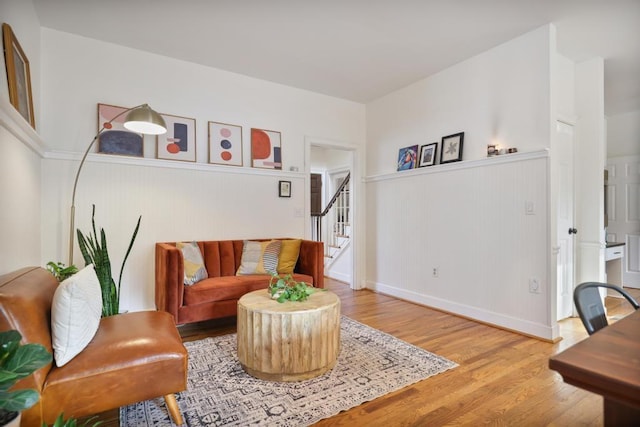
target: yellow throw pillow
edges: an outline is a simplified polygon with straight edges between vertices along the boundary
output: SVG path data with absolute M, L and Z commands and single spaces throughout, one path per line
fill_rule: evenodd
M 280 240 L 262 241 L 263 242 L 245 240 L 242 255 L 241 264 L 235 275 L 268 274 L 275 273 L 278 263 L 278 259 L 281 249 L 281 244 Z
M 278 274 L 292 274 L 298 259 L 301 243 L 301 239 L 294 239 L 290 240 L 282 240 L 282 246 L 278 263 L 277 270 Z
M 184 264 L 184 285 L 192 285 L 208 277 L 208 273 L 205 267 L 203 258 L 199 247 L 196 242 L 177 242 L 176 247 L 182 252 Z

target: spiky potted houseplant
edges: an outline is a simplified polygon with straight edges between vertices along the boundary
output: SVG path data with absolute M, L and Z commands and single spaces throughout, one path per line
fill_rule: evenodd
M 77 231 L 78 242 L 86 265 L 93 264 L 97 276 L 101 287 L 103 304 L 102 315 L 104 317 L 119 314 L 119 301 L 122 276 L 125 264 L 129 255 L 137 235 L 140 225 L 141 215 L 138 220 L 122 263 L 117 288 L 112 275 L 106 236 L 104 229 L 100 228 L 100 239 L 98 239 L 95 223 L 95 205 L 93 205 L 92 214 L 92 230 L 93 234 L 83 235 L 79 228 Z
M 20 342 L 22 338 L 21 334 L 15 330 L 0 332 L 0 426 L 9 426 L 13 425 L 20 426 L 20 412 L 34 405 L 40 398 L 38 391 L 31 389 L 9 390 L 20 380 L 27 377 L 52 361 L 52 356 L 43 345 L 32 343 L 22 345 Z

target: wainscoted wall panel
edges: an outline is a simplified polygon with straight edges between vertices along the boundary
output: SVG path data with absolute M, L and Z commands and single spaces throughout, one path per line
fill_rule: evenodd
M 548 261 L 548 179 L 548 158 L 545 150 L 529 156 L 514 155 L 509 161 L 498 163 L 492 159 L 478 160 L 469 167 L 436 166 L 428 169 L 369 178 L 367 186 L 368 231 L 367 258 L 379 261 L 367 264 L 368 287 L 386 293 L 526 333 L 547 338 L 551 338 L 551 316 L 547 308 L 550 300 Z M 539 280 L 540 293 L 529 292 L 529 281 L 532 277 Z M 533 214 L 525 214 L 527 203 L 534 206 Z
M 304 218 L 295 216 L 296 208 L 304 205 L 304 174 L 285 174 L 292 183 L 292 198 L 278 198 L 278 180 L 284 176 L 271 173 L 226 173 L 218 170 L 171 168 L 152 165 L 162 161 L 146 160 L 149 165 L 125 164 L 89 161 L 84 168 L 76 199 L 76 228 L 88 233 L 91 228 L 91 205 L 96 204 L 96 227 L 105 227 L 114 275 L 116 279 L 138 216 L 142 215 L 141 227 L 123 276 L 122 310 L 153 309 L 154 293 L 154 244 L 160 241 L 285 237 L 305 236 Z M 57 170 L 69 168 L 71 162 L 59 159 L 44 159 L 42 172 L 47 178 L 43 184 L 43 205 L 51 208 L 43 218 L 43 225 L 47 230 L 43 238 L 43 254 L 66 263 L 67 234 L 68 230 L 70 178 L 57 174 Z M 74 257 L 75 264 L 81 267 L 84 263 L 76 241 Z

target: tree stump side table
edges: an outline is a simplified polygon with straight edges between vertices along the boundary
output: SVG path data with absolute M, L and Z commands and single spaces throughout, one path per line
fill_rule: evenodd
M 238 357 L 241 365 L 246 372 L 257 378 L 272 381 L 301 381 L 321 375 L 334 367 L 340 348 L 340 300 L 336 295 L 328 291 L 321 291 L 313 294 L 305 301 L 280 303 L 270 298 L 269 292 L 265 289 L 247 293 L 238 300 L 237 321 L 237 337 Z

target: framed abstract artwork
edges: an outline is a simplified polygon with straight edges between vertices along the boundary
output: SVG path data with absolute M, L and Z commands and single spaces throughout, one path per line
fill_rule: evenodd
M 276 131 L 252 128 L 251 131 L 251 151 L 252 167 L 261 168 L 282 170 L 282 165 L 281 138 L 281 133 Z
M 461 161 L 462 159 L 463 148 L 464 132 L 462 132 L 443 137 L 442 140 L 440 162 L 442 164 L 452 162 Z
M 157 135 L 157 159 L 163 159 L 196 162 L 196 142 L 195 131 L 196 123 L 195 119 L 165 114 L 161 114 L 167 126 L 167 132 L 161 135 Z
M 291 181 L 279 181 L 279 197 L 287 197 L 285 198 L 291 197 Z
M 242 127 L 240 126 L 217 122 L 208 121 L 208 127 L 209 149 L 209 163 L 214 164 L 241 166 L 243 165 L 242 134 Z
M 397 165 L 397 171 L 400 171 L 412 169 L 416 167 L 417 158 L 418 152 L 418 145 L 414 145 L 407 147 L 401 148 L 399 151 Z
M 100 131 L 106 124 L 112 120 L 110 128 L 106 128 L 98 137 L 98 152 L 105 154 L 124 155 L 138 157 L 144 157 L 144 152 L 143 135 L 126 129 L 124 125 L 126 114 L 123 114 L 128 108 L 98 103 L 98 131 Z
M 13 106 L 28 123 L 35 129 L 35 120 L 34 116 L 29 62 L 9 24 L 3 22 L 2 27 L 3 41 L 7 78 L 9 89 L 9 98 L 10 102 Z
M 420 155 L 419 159 L 418 166 L 419 167 L 431 166 L 435 164 L 436 160 L 437 147 L 438 143 L 434 143 L 428 144 L 421 146 Z

